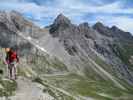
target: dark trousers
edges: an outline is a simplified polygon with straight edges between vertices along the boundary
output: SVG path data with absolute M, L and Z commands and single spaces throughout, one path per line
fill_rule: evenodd
M 17 62 L 13 62 L 9 64 L 8 65 L 8 75 L 10 79 L 16 79 L 17 72 L 16 63 Z

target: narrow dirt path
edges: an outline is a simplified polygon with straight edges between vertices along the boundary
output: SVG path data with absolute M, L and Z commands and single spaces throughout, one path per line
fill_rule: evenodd
M 41 84 L 35 83 L 25 78 L 21 77 L 19 77 L 19 79 L 17 81 L 18 85 L 18 89 L 16 91 L 16 95 L 9 98 L 11 99 L 8 100 L 54 100 L 54 98 L 47 93 L 43 93 L 43 86 L 39 85 Z

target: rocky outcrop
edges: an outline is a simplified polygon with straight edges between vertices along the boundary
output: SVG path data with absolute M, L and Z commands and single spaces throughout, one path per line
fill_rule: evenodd
M 50 30 L 50 34 L 51 32 L 52 36 L 57 37 L 61 34 L 59 32 L 62 30 L 64 30 L 68 28 L 71 28 L 72 24 L 71 26 L 71 21 L 62 14 L 61 14 L 59 15 L 58 15 L 54 22 L 50 27 L 51 27 Z
M 114 72 L 118 78 L 126 80 L 128 83 L 132 83 L 133 81 L 131 79 L 133 75 L 130 74 L 132 73 L 125 64 L 125 63 L 121 61 L 121 57 L 120 59 L 119 56 L 116 55 L 112 48 L 114 48 L 114 44 L 119 44 L 123 43 L 121 41 L 128 43 L 130 40 L 130 42 L 133 41 L 132 35 L 130 33 L 126 32 L 123 31 L 118 28 L 113 26 L 112 28 L 104 26 L 103 24 L 99 22 L 97 23 L 92 27 L 87 24 L 89 23 L 83 23 L 78 26 L 72 24 L 68 18 L 61 14 L 56 18 L 54 23 L 50 26 L 50 30 L 50 34 L 54 37 L 58 38 L 61 43 L 65 45 L 64 46 L 70 55 L 75 56 L 83 54 L 88 56 L 94 59 L 98 59 L 96 58 L 97 53 L 103 56 L 106 60 L 105 62 L 108 64 L 112 65 L 112 72 Z M 51 30 L 55 30 L 53 31 L 51 31 Z M 93 52 L 96 51 L 95 53 Z M 126 41 L 127 40 L 129 41 Z
M 129 60 L 129 61 L 133 66 L 133 56 L 131 56 Z
M 0 14 L 0 46 L 4 48 L 7 47 L 13 47 L 13 48 L 18 50 L 19 53 L 20 48 L 22 52 L 21 51 L 22 55 L 24 54 L 28 54 L 31 50 L 32 48 L 33 50 L 33 47 L 29 42 L 25 40 L 20 36 L 19 36 L 18 32 L 23 32 L 23 35 L 26 37 L 31 37 L 36 39 L 40 37 L 44 34 L 43 30 L 36 26 L 31 22 L 27 20 L 19 13 L 15 11 L 8 12 L 6 11 L 1 11 Z
M 93 29 L 97 30 L 100 34 L 110 37 L 117 38 L 116 40 L 124 41 L 129 40 L 127 41 L 132 41 L 133 39 L 133 35 L 132 37 L 131 33 L 122 31 L 122 30 L 115 26 L 110 27 L 112 28 L 103 25 L 102 23 L 98 22 L 94 25 L 93 24 Z
M 102 23 L 98 22 L 92 27 L 96 30 L 101 34 L 107 36 L 113 36 L 113 34 L 109 27 L 104 26 Z

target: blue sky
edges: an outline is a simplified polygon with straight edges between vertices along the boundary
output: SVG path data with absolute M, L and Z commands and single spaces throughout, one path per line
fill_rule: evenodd
M 37 24 L 41 26 L 45 26 L 51 24 L 58 14 L 62 13 L 70 19 L 71 19 L 72 23 L 78 24 L 83 22 L 87 22 L 91 25 L 97 22 L 98 21 L 102 22 L 106 25 L 110 26 L 115 25 L 124 30 L 133 33 L 133 0 L 0 0 L 0 10 L 15 10 L 21 12 L 24 16 L 28 18 Z

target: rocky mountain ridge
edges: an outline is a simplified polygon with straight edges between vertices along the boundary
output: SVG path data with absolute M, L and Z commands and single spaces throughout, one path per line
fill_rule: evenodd
M 115 66 L 114 69 L 116 72 L 116 74 L 119 73 L 119 78 L 122 76 L 127 78 L 130 79 L 127 81 L 132 83 L 133 82 L 132 77 L 132 72 L 128 70 L 128 65 L 125 64 L 125 62 L 122 62 L 120 57 L 115 53 L 120 51 L 114 51 L 115 47 L 114 45 L 120 46 L 124 49 L 123 44 L 130 44 L 132 49 L 133 36 L 129 32 L 125 32 L 114 26 L 110 28 L 105 26 L 101 23 L 99 22 L 97 23 L 92 27 L 89 26 L 88 23 L 84 23 L 79 25 L 79 26 L 74 25 L 70 22 L 68 18 L 64 17 L 63 15 L 59 15 L 55 20 L 53 24 L 51 25 L 50 29 L 50 33 L 53 37 L 57 37 L 62 44 L 64 44 L 64 46 L 68 52 L 69 54 L 73 56 L 78 55 L 82 52 L 84 52 L 84 54 L 89 56 L 90 57 L 95 59 L 95 53 L 92 53 L 93 49 L 95 51 L 104 57 L 107 63 L 113 66 Z M 126 71 L 128 72 L 121 72 L 122 71 L 120 70 Z M 131 76 L 131 77 L 129 77 L 127 76 Z M 124 73 L 124 76 L 123 75 Z M 120 74 L 121 73 L 121 75 Z
M 98 85 L 103 86 L 101 82 L 102 81 L 108 84 L 107 89 L 108 91 L 108 86 L 113 86 L 112 88 L 116 87 L 117 90 L 121 89 L 121 91 L 132 91 L 131 87 L 133 86 L 133 71 L 132 64 L 130 60 L 133 54 L 133 36 L 129 32 L 125 32 L 116 27 L 117 26 L 108 27 L 99 22 L 95 24 L 92 28 L 88 23 L 82 23 L 78 25 L 72 24 L 70 20 L 61 13 L 55 20 L 52 25 L 51 25 L 46 28 L 42 29 L 35 25 L 31 22 L 24 18 L 22 15 L 15 11 L 8 12 L 0 11 L 0 45 L 2 48 L 7 47 L 14 47 L 19 53 L 22 58 L 21 66 L 23 66 L 20 71 L 24 76 L 28 76 L 37 77 L 37 82 L 38 82 L 44 85 L 45 79 L 44 77 L 46 73 L 52 77 L 50 78 L 55 77 L 55 79 L 50 79 L 46 76 L 47 81 L 54 85 L 67 90 L 71 86 L 66 84 L 72 84 L 71 81 L 64 85 L 68 88 L 63 87 L 59 85 L 65 82 L 60 80 L 68 80 L 70 79 L 73 83 L 75 87 L 78 82 L 75 82 L 76 78 L 81 83 L 75 88 L 77 89 L 81 88 L 81 90 L 69 91 L 71 93 L 79 93 L 78 96 L 82 94 L 83 95 L 82 89 L 79 85 L 86 84 L 91 84 L 85 81 L 90 80 L 95 82 L 96 86 Z M 75 80 L 71 79 L 71 75 Z M 56 76 L 59 76 L 60 81 Z M 88 88 L 85 93 L 88 93 Z M 93 94 L 88 95 L 93 97 Z M 91 89 L 96 92 L 94 88 Z M 64 100 L 69 100 L 68 98 Z M 81 82 L 81 80 L 85 80 Z M 58 79 L 59 83 L 57 81 Z

